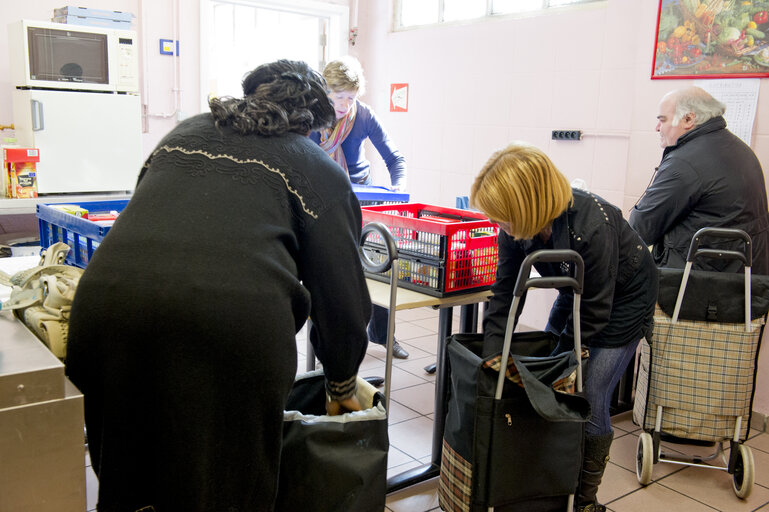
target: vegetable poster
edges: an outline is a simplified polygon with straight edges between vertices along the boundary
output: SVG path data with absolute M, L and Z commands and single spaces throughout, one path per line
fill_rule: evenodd
M 652 78 L 732 78 L 769 76 L 769 0 L 660 0 Z

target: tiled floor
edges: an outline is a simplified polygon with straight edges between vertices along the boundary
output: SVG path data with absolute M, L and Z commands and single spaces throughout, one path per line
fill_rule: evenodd
M 745 501 L 737 498 L 732 489 L 732 478 L 725 471 L 697 468 L 664 463 L 656 464 L 653 469 L 653 483 L 644 488 L 638 484 L 635 472 L 636 445 L 640 429 L 630 420 L 630 412 L 614 416 L 615 440 L 611 449 L 611 459 L 599 491 L 599 499 L 613 512 L 669 511 L 682 512 L 718 511 L 727 512 L 757 511 L 769 512 L 769 433 L 752 432 L 746 444 L 751 448 L 755 463 L 755 484 L 751 494 Z M 434 399 L 435 377 L 426 373 L 423 367 L 435 361 L 438 313 L 431 309 L 424 308 L 398 312 L 396 319 L 396 336 L 411 355 L 407 360 L 394 360 L 389 421 L 390 449 L 388 461 L 388 477 L 430 462 Z M 388 495 L 385 512 L 418 512 L 439 511 L 436 478 Z M 362 376 L 384 375 L 385 350 L 380 346 L 371 345 L 359 371 Z M 88 476 L 88 511 L 95 510 L 97 482 L 89 467 Z M 299 356 L 298 371 L 305 371 L 305 335 L 302 331 L 297 337 Z M 668 449 L 706 455 L 709 449 L 672 445 Z M 454 314 L 454 331 L 458 328 L 458 314 Z

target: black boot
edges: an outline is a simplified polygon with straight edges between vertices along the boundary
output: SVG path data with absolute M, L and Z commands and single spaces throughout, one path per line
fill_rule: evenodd
M 605 469 L 609 459 L 609 453 L 613 438 L 613 433 L 597 436 L 585 435 L 585 445 L 579 487 L 576 499 L 578 512 L 604 512 L 607 508 L 597 503 L 596 495 Z

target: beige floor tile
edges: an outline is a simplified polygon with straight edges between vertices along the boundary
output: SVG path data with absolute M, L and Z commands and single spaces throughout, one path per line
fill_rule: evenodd
M 430 355 L 429 353 L 425 352 L 414 346 L 409 344 L 409 342 L 399 338 L 398 336 L 399 341 L 403 348 L 409 352 L 409 358 L 404 360 L 395 358 L 393 360 L 393 365 L 395 366 L 399 365 L 413 357 L 416 358 L 426 357 Z M 367 351 L 367 354 L 382 361 L 386 361 L 386 349 L 384 345 L 369 343 L 369 347 Z
M 647 487 L 632 493 L 608 505 L 609 509 L 614 512 L 714 512 L 713 508 L 668 488 L 657 484 L 653 484 Z
M 626 411 L 612 417 L 612 426 L 616 429 L 622 430 L 623 432 L 634 433 L 640 433 L 641 430 L 639 426 L 634 424 L 632 420 L 632 411 Z
M 387 508 L 393 512 L 406 512 L 427 511 L 438 507 L 437 484 L 437 479 L 431 479 L 431 480 L 417 484 L 398 492 L 388 495 L 386 503 Z
M 625 434 L 618 437 L 615 431 L 615 438 L 610 451 L 610 460 L 614 463 L 626 469 L 635 473 L 636 469 L 638 435 L 632 434 Z M 654 465 L 653 472 L 653 479 L 657 480 L 681 468 L 672 464 L 667 464 L 659 463 Z
M 769 453 L 769 433 L 758 433 L 755 431 L 751 431 L 751 437 L 745 444 L 751 448 L 763 451 Z
M 86 467 L 86 491 L 87 511 L 97 510 L 96 508 L 98 497 L 98 480 L 91 466 L 90 465 Z
M 434 333 L 429 335 L 409 339 L 407 342 L 410 346 L 415 347 L 426 353 L 431 354 L 429 355 L 434 356 L 437 352 L 438 341 L 437 334 Z
M 415 321 L 427 319 L 433 319 L 437 322 L 439 314 L 438 310 L 426 307 L 424 308 L 401 310 L 396 312 L 396 323 L 400 321 Z
M 391 399 L 390 404 L 390 409 L 388 413 L 389 426 L 405 421 L 419 417 L 419 413 Z
M 755 483 L 763 486 L 769 488 L 769 453 L 759 450 L 750 448 L 754 458 L 755 476 Z
M 394 365 L 392 372 L 392 377 L 391 392 L 405 388 L 408 388 L 429 382 L 431 381 L 404 370 L 400 367 L 395 367 Z
M 610 503 L 632 492 L 639 490 L 641 487 L 637 480 L 636 473 L 627 469 L 610 462 L 607 466 L 601 483 L 599 487 L 598 496 L 599 502 L 605 504 Z
M 426 381 L 434 382 L 436 377 L 435 373 L 429 375 L 424 369 L 424 367 L 434 363 L 435 363 L 436 358 L 432 355 L 419 358 L 410 357 L 399 365 L 399 368 L 403 370 L 411 373 L 421 378 Z
M 431 454 L 432 444 L 433 422 L 423 417 L 418 417 L 413 419 L 390 425 L 389 430 L 389 436 L 390 444 L 405 453 L 417 459 Z
M 400 466 L 415 461 L 415 459 L 394 447 L 390 446 L 388 453 L 388 457 L 387 462 L 388 469 L 391 468 Z
M 437 320 L 434 329 L 429 329 L 410 322 L 398 323 L 395 332 L 396 338 L 400 341 L 408 341 L 409 339 L 432 335 L 436 335 L 437 331 Z
M 437 334 L 439 328 L 438 321 L 438 317 L 432 318 L 427 318 L 419 320 L 411 320 L 411 324 L 419 326 L 429 331 L 434 334 Z
M 401 474 L 402 473 L 413 469 L 421 466 L 422 464 L 413 459 L 406 463 L 396 466 L 387 469 L 387 477 L 388 479 Z
M 422 414 L 428 414 L 433 412 L 435 403 L 435 384 L 432 382 L 426 382 L 426 383 L 402 389 L 399 389 L 391 392 L 391 399 L 400 403 Z
M 660 485 L 671 489 L 725 512 L 735 512 L 752 511 L 769 501 L 769 489 L 759 486 L 754 486 L 753 491 L 747 499 L 742 500 L 735 496 L 732 486 L 732 477 L 724 471 L 709 469 L 688 467 L 660 481 Z

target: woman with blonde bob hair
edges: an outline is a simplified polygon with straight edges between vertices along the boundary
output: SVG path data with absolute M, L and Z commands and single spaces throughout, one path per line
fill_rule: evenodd
M 475 181 L 471 195 L 474 205 L 493 220 L 507 227 L 506 231 L 516 239 L 527 239 L 532 238 L 545 228 L 566 209 L 572 200 L 572 192 L 568 181 L 555 167 L 548 157 L 534 147 L 521 144 L 515 144 L 494 154 L 481 171 Z
M 493 292 L 484 320 L 484 346 L 486 350 L 501 350 L 515 283 L 522 263 L 527 255 L 540 249 L 570 249 L 579 252 L 586 266 L 581 304 L 581 330 L 583 346 L 590 348 L 590 360 L 585 379 L 585 393 L 591 406 L 591 418 L 586 426 L 585 447 L 577 499 L 577 510 L 584 512 L 606 511 L 597 501 L 597 490 L 607 463 L 613 437 L 609 407 L 612 393 L 634 354 L 641 337 L 651 338 L 653 323 L 652 318 L 657 295 L 657 271 L 649 252 L 617 208 L 598 196 L 571 187 L 566 178 L 540 149 L 521 143 L 516 143 L 493 154 L 477 176 L 471 190 L 470 203 L 500 225 L 498 267 Z M 573 349 L 572 307 L 573 291 L 561 289 L 552 307 L 546 329 L 559 337 L 556 353 Z M 541 276 L 570 275 L 570 269 L 564 264 L 538 263 L 534 265 Z

